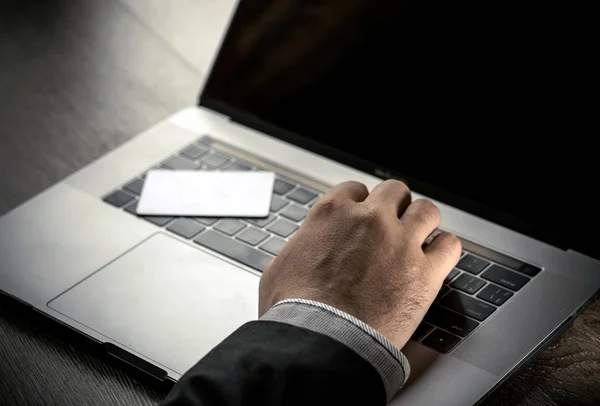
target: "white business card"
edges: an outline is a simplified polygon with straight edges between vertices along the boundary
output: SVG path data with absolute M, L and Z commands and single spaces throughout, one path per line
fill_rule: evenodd
M 273 172 L 259 171 L 230 171 L 220 172 L 216 171 L 150 170 L 147 175 L 136 212 L 141 215 L 192 216 L 221 217 L 251 217 L 258 218 L 268 216 L 272 197 L 275 176 Z

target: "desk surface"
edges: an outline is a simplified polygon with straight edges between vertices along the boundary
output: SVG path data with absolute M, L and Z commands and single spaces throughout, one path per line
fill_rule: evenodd
M 194 103 L 209 60 L 204 53 L 194 54 L 193 49 L 209 50 L 218 40 L 205 34 L 203 27 L 225 19 L 232 0 L 182 0 L 138 2 L 134 0 L 51 0 L 42 2 L 7 0 L 0 7 L 0 192 L 0 215 L 6 212 L 180 108 Z M 0 303 L 0 405 L 52 404 L 135 405 L 154 405 L 164 396 L 165 391 L 106 359 L 47 320 L 3 299 Z M 488 399 L 486 405 L 529 405 L 600 404 L 600 301 L 583 313 L 563 337 L 522 372 Z

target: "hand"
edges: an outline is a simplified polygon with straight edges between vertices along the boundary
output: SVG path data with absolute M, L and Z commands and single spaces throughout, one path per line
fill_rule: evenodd
M 365 185 L 355 182 L 345 182 L 332 189 L 320 199 L 309 212 L 303 225 L 264 272 L 260 282 L 259 295 L 259 315 L 263 314 L 277 302 L 288 298 L 302 298 L 326 303 L 354 316 L 379 331 L 400 349 L 405 345 L 433 302 L 445 278 L 459 260 L 462 245 L 455 235 L 447 233 L 438 234 L 429 245 L 423 245 L 440 224 L 441 218 L 439 209 L 430 200 L 420 199 L 412 203 L 409 189 L 404 183 L 389 179 L 377 185 L 370 194 Z

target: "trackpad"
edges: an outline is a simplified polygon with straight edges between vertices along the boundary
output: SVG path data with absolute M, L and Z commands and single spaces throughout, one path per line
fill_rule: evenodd
M 177 372 L 182 374 L 223 339 L 242 324 L 257 317 L 259 277 L 218 258 L 163 234 L 157 234 L 120 257 L 51 302 L 48 306 L 68 317 Z

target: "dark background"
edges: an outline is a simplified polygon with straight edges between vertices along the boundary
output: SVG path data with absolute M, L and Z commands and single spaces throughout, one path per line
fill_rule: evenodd
M 29 0 L 0 2 L 0 216 L 183 106 L 194 104 L 210 59 L 210 49 L 216 45 L 215 20 L 223 19 L 230 0 L 94 0 Z M 0 404 L 89 405 L 155 405 L 164 395 L 166 389 L 111 361 L 89 344 L 75 339 L 66 330 L 13 302 L 0 297 Z M 533 405 L 600 404 L 600 305 L 598 301 L 585 311 L 559 341 L 487 401 L 486 405 Z
M 255 0 L 241 3 L 202 99 L 231 115 L 236 110 L 377 164 L 363 170 L 374 172 L 373 167 L 385 167 L 408 181 L 413 190 L 529 235 L 534 226 L 534 237 L 565 249 L 569 248 L 600 258 L 596 235 L 600 218 L 581 208 L 583 201 L 565 197 L 566 190 L 589 190 L 596 181 L 594 138 L 590 136 L 597 126 L 591 100 L 596 93 L 593 83 L 597 71 L 589 51 L 593 46 L 585 10 L 553 1 L 523 0 L 515 3 L 472 0 L 324 0 L 316 1 L 294 0 Z

